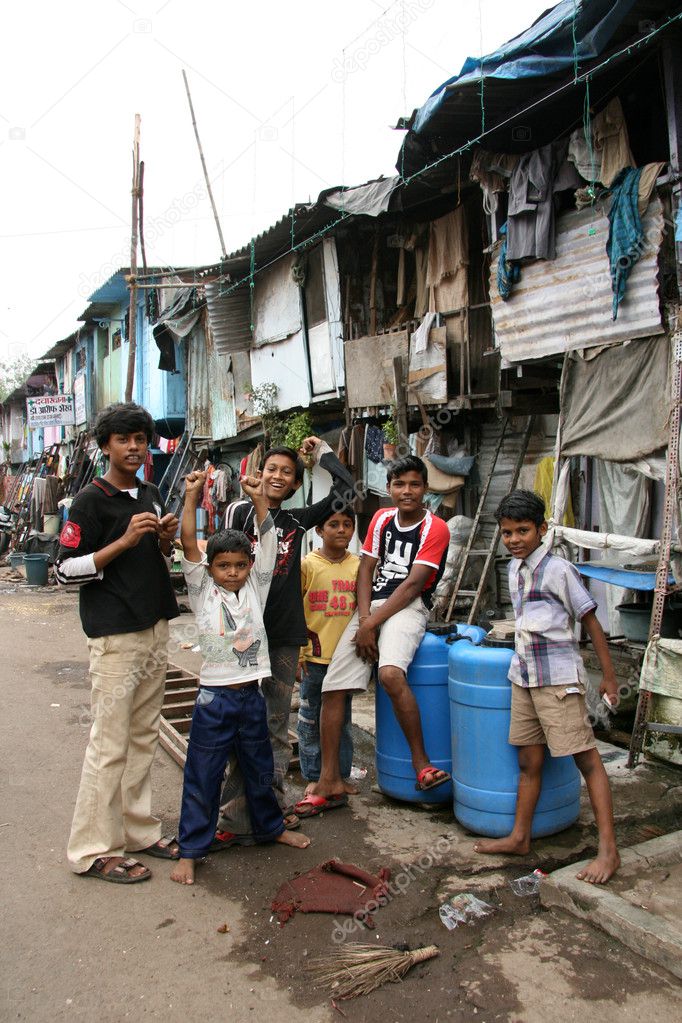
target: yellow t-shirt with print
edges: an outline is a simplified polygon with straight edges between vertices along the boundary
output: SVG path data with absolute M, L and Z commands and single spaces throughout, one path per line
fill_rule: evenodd
M 309 637 L 308 644 L 301 652 L 300 660 L 323 664 L 329 664 L 340 638 L 356 608 L 356 581 L 360 560 L 358 556 L 347 553 L 343 561 L 331 563 L 317 551 L 313 551 L 301 561 L 301 579 L 305 618 Z

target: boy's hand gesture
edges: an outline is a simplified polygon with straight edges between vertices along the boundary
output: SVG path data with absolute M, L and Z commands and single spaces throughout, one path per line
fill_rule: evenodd
M 179 523 L 179 519 L 171 513 L 168 513 L 158 520 L 158 528 L 159 538 L 161 541 L 168 540 L 173 541 L 176 535 Z
M 197 502 L 202 493 L 206 478 L 206 472 L 202 471 L 194 471 L 185 476 L 185 498 Z
M 311 454 L 314 450 L 321 442 L 319 437 L 312 435 L 303 440 L 299 449 L 299 454 L 303 456 Z
M 254 476 L 244 476 L 240 478 L 240 484 L 245 495 L 253 500 L 263 497 L 263 480 Z

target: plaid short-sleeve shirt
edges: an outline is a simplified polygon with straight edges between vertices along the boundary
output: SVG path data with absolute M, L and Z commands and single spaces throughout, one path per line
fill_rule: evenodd
M 596 603 L 584 586 L 576 568 L 568 562 L 551 554 L 542 544 L 526 560 L 513 559 L 509 569 L 509 586 L 516 619 L 515 652 L 510 669 L 509 678 L 513 683 L 526 687 L 537 687 L 553 685 L 569 685 L 576 682 L 586 683 L 587 676 L 573 631 L 575 623 L 596 608 Z

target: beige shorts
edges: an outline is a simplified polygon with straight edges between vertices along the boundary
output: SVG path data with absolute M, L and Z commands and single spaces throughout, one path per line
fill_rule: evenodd
M 511 721 L 508 742 L 514 746 L 547 745 L 552 756 L 557 757 L 573 755 L 596 747 L 596 743 L 590 722 L 584 695 L 584 686 L 579 683 L 561 686 L 549 686 L 528 688 L 512 683 Z
M 395 666 L 406 672 L 424 635 L 429 614 L 420 596 L 410 604 L 394 615 L 381 625 L 378 638 L 379 658 L 379 668 L 386 666 Z M 357 655 L 354 640 L 359 624 L 357 611 L 345 629 L 335 650 L 322 686 L 322 692 L 341 690 L 367 690 L 373 666 L 362 661 Z M 376 610 L 384 601 L 379 600 L 371 602 L 370 611 Z

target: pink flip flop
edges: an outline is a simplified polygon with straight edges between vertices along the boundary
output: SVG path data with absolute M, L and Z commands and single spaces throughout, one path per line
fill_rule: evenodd
M 326 811 L 342 807 L 348 805 L 348 796 L 344 793 L 325 797 L 313 794 L 306 795 L 303 799 L 294 805 L 293 811 L 299 818 L 304 819 L 318 815 Z

